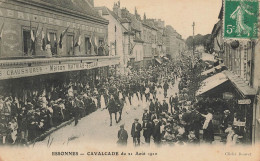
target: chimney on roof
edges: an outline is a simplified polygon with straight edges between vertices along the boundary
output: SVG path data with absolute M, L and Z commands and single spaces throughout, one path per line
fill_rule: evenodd
M 143 20 L 146 21 L 146 13 L 144 13 Z
M 113 10 L 113 11 L 117 16 L 121 18 L 122 15 L 120 7 L 120 0 L 116 3 L 114 3 Z
M 138 13 L 136 7 L 135 8 L 135 16 L 137 20 L 141 20 L 141 17 Z

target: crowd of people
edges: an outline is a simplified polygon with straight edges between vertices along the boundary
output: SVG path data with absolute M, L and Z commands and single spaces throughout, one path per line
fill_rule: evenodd
M 177 80 L 181 80 L 182 76 L 182 72 L 180 67 L 172 63 L 168 63 L 156 68 L 161 70 L 161 72 L 155 72 L 162 74 L 154 78 L 146 77 L 143 82 L 144 82 L 143 92 L 145 97 L 143 101 L 141 96 L 140 99 L 137 97 L 135 102 L 138 102 L 132 107 L 144 107 L 144 112 L 142 118 L 141 117 L 142 122 L 140 123 L 137 117 L 132 125 L 131 131 L 131 135 L 135 146 L 140 146 L 140 141 L 141 133 L 142 131 L 145 143 L 150 144 L 151 138 L 153 138 L 153 140 L 156 145 L 167 144 L 173 145 L 174 144 L 182 145 L 188 143 L 194 144 L 199 143 L 199 131 L 201 126 L 201 117 L 206 117 L 210 114 L 206 115 L 201 114 L 197 111 L 191 106 L 191 101 L 188 101 L 186 97 L 178 97 L 181 95 L 187 95 L 183 89 L 179 92 L 179 90 L 174 91 L 173 88 L 174 85 Z M 127 141 L 123 140 L 128 138 L 127 132 L 124 128 L 124 125 L 121 125 L 118 134 L 118 143 L 122 145 L 126 145 Z M 204 140 L 208 139 L 207 142 L 212 142 L 210 138 L 210 131 L 207 137 L 206 135 Z M 208 121 L 205 126 L 205 131 L 210 125 Z M 137 103 L 141 101 L 142 102 L 147 102 L 148 106 L 149 107 L 145 107 L 147 104 Z M 178 86 L 178 88 L 182 88 L 186 87 L 184 82 L 183 87 Z M 137 91 L 136 95 L 139 96 L 139 91 Z M 133 95 L 133 100 L 135 97 Z
M 189 89 L 190 80 L 186 73 L 186 68 L 182 63 L 178 62 L 169 61 L 162 64 L 143 69 L 133 70 L 127 75 L 113 75 L 95 84 L 90 84 L 85 80 L 69 81 L 47 90 L 40 90 L 24 101 L 16 97 L 12 97 L 8 94 L 0 96 L 0 117 L 1 115 L 0 128 L 1 140 L 2 144 L 17 144 L 26 145 L 45 132 L 49 129 L 73 118 L 75 119 L 75 127 L 78 123 L 78 120 L 100 108 L 104 109 L 112 107 L 117 111 L 123 107 L 127 114 L 131 107 L 144 109 L 144 113 L 140 124 L 137 117 L 132 126 L 131 135 L 136 146 L 140 145 L 141 130 L 147 144 L 149 144 L 152 137 L 156 145 L 167 144 L 173 145 L 176 144 L 181 145 L 189 143 L 194 144 L 200 143 L 200 129 L 203 129 L 203 140 L 211 144 L 214 140 L 214 130 L 212 122 L 213 118 L 213 112 L 212 108 L 204 108 L 207 110 L 201 111 L 197 110 L 196 105 L 198 101 L 190 96 Z M 122 124 L 118 137 L 118 143 L 124 145 L 127 143 L 128 135 Z M 232 128 L 225 124 L 224 133 L 232 133 Z M 174 91 L 174 85 L 178 80 L 178 90 Z
M 114 96 L 116 103 L 123 99 L 129 101 L 124 101 L 123 105 L 127 108 L 127 105 L 136 104 L 140 98 L 150 99 L 147 97 L 148 89 L 150 94 L 155 92 L 157 85 L 153 82 L 158 82 L 159 78 L 167 73 L 162 67 L 154 66 L 156 67 L 150 67 L 149 70 L 132 70 L 131 74 L 124 76 L 119 76 L 113 75 L 99 82 L 90 84 L 87 80 L 71 80 L 60 83 L 56 86 L 52 86 L 49 88 L 41 89 L 34 91 L 32 95 L 27 97 L 26 99 L 13 96 L 11 93 L 1 93 L 0 100 L 0 140 L 3 145 L 9 144 L 27 145 L 28 143 L 33 141 L 42 134 L 51 128 L 60 125 L 60 124 L 73 118 L 75 119 L 75 125 L 77 125 L 79 119 L 93 112 L 99 108 L 104 109 L 110 105 L 111 96 Z M 168 87 L 168 85 L 164 86 L 165 91 Z
M 100 105 L 98 102 L 99 96 L 98 91 L 95 87 L 91 87 L 87 84 L 83 85 L 83 84 L 79 82 L 75 83 L 69 82 L 71 83 L 65 83 L 61 85 L 51 89 L 50 92 L 42 91 L 33 94 L 33 96 L 28 98 L 24 101 L 16 97 L 6 96 L 1 96 L 0 101 L 0 117 L 1 115 L 0 128 L 1 140 L 2 144 L 16 144 L 27 145 L 29 141 L 32 141 L 51 128 L 60 125 L 60 124 L 73 118 L 75 118 L 75 126 L 77 123 L 79 118 L 83 117 L 90 113 L 95 111 Z
M 167 71 L 167 73 L 159 75 L 153 79 L 148 78 L 143 82 L 149 82 L 144 88 L 145 101 L 147 104 L 137 103 L 140 102 L 144 102 L 141 98 L 136 100 L 137 104 L 131 106 L 136 107 L 144 107 L 144 112 L 142 118 L 135 118 L 130 133 L 133 140 L 133 144 L 136 146 L 140 146 L 141 135 L 142 133 L 146 144 L 150 144 L 152 139 L 156 145 L 174 145 L 197 144 L 203 143 L 212 144 L 215 138 L 216 129 L 221 128 L 222 130 L 220 131 L 222 139 L 219 141 L 224 142 L 228 145 L 235 145 L 242 136 L 236 132 L 238 128 L 235 121 L 232 121 L 236 118 L 231 116 L 230 111 L 226 110 L 221 111 L 220 119 L 218 125 L 216 122 L 217 111 L 212 109 L 210 104 L 206 105 L 200 106 L 199 102 L 201 99 L 191 96 L 190 88 L 192 84 L 187 71 L 189 67 L 179 64 L 175 64 L 171 63 L 160 66 L 161 72 Z M 127 145 L 128 134 L 123 125 L 121 125 L 118 134 L 118 143 L 121 145 Z M 177 79 L 178 81 L 178 90 L 174 91 L 173 86 Z M 169 92 L 166 91 L 170 88 Z M 229 111 L 228 117 L 226 116 Z M 137 96 L 139 94 L 137 90 Z

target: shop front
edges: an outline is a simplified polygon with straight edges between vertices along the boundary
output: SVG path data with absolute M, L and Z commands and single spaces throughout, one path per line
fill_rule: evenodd
M 27 64 L 27 66 L 17 66 L 6 68 L 0 68 L 0 94 L 3 96 L 10 96 L 18 98 L 25 100 L 29 97 L 43 91 L 48 92 L 52 91 L 53 88 L 59 86 L 61 87 L 64 84 L 80 82 L 87 84 L 92 87 L 104 81 L 109 77 L 111 68 L 119 63 L 119 57 L 98 57 L 96 59 L 85 57 L 80 59 L 76 59 L 72 62 L 67 59 L 59 59 L 59 61 L 47 64 L 43 64 L 40 66 L 28 66 L 28 64 L 34 64 L 38 60 L 20 60 L 20 64 Z M 7 62 L 0 62 L 1 66 L 5 66 Z M 42 59 L 38 61 L 39 64 L 42 60 Z M 9 65 L 12 64 L 9 60 Z M 52 60 L 54 59 L 50 58 Z
M 222 72 L 214 75 L 204 80 L 201 87 L 197 93 L 197 97 L 198 101 L 197 105 L 202 112 L 207 108 L 211 108 L 214 110 L 213 123 L 214 127 L 215 135 L 220 135 L 221 137 L 225 136 L 225 129 L 223 129 L 223 119 L 225 116 L 224 112 L 227 112 L 230 118 L 229 123 L 231 123 L 234 128 L 236 132 L 240 137 L 239 142 L 247 144 L 252 144 L 252 132 L 253 110 L 253 104 L 255 93 L 254 89 L 246 85 L 242 82 L 237 79 L 230 72 L 226 70 Z

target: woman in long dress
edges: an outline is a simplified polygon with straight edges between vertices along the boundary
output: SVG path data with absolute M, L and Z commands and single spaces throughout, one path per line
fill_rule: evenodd
M 125 108 L 127 115 L 130 111 L 130 105 L 131 107 L 130 102 L 128 96 L 126 96 L 125 99 L 124 106 L 124 110 Z
M 140 92 L 137 92 L 138 100 L 138 106 L 139 108 L 142 104 L 142 101 Z
M 13 144 L 14 144 L 16 140 L 17 136 L 17 133 L 18 125 L 15 119 L 11 119 L 13 120 L 9 123 L 10 125 L 11 133 L 11 137 L 13 141 L 12 145 Z
M 163 90 L 160 86 L 158 89 L 157 87 L 157 95 L 158 101 L 162 104 L 164 99 L 164 95 Z
M 102 93 L 100 100 L 101 109 L 105 109 L 106 107 L 106 105 L 105 100 L 103 95 Z
M 206 115 L 201 114 L 204 118 L 205 116 L 205 120 L 203 126 L 203 137 L 204 141 L 208 143 L 212 143 L 214 140 L 214 134 L 212 121 L 213 117 L 213 111 L 210 107 L 207 111 L 209 113 Z
M 235 133 L 235 131 L 232 126 L 233 125 L 229 124 L 227 130 L 226 128 L 225 133 L 229 134 L 227 135 L 226 144 L 228 146 L 236 145 L 237 141 L 239 136 Z
M 133 94 L 132 103 L 132 105 L 135 109 L 138 105 L 138 103 L 139 101 L 136 93 Z

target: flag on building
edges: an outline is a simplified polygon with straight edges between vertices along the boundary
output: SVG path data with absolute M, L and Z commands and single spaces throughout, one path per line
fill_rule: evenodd
M 31 52 L 29 53 L 33 55 L 35 51 L 35 36 L 32 28 L 31 21 L 30 22 L 30 30 L 31 42 L 31 46 L 29 51 Z
M 67 32 L 70 26 L 69 26 L 61 33 L 59 41 L 59 47 L 62 48 L 62 44 L 63 38 Z
M 54 34 L 54 42 L 57 42 L 56 34 Z
M 105 37 L 103 46 L 104 48 L 104 55 L 109 55 L 109 48 L 108 41 L 107 37 Z
M 36 41 L 35 40 L 35 38 L 33 30 L 31 24 L 31 20 L 30 23 L 30 34 L 32 42 Z
M 92 33 L 91 36 L 90 40 L 91 48 L 91 55 L 96 55 L 95 49 L 96 47 L 94 35 L 94 33 Z
M 43 28 L 42 27 L 41 35 L 42 41 L 42 45 L 41 50 L 45 51 L 46 49 L 45 35 Z
M 0 41 L 2 39 L 3 35 L 3 33 L 4 23 L 3 23 L 0 30 Z
M 35 36 L 34 35 L 35 39 L 36 41 L 37 39 L 40 34 L 39 27 L 39 22 L 36 29 Z
M 50 34 L 48 31 L 47 36 L 47 44 L 50 44 L 51 43 Z
M 80 28 L 77 34 L 75 43 L 74 47 L 80 46 L 81 44 L 81 37 Z

